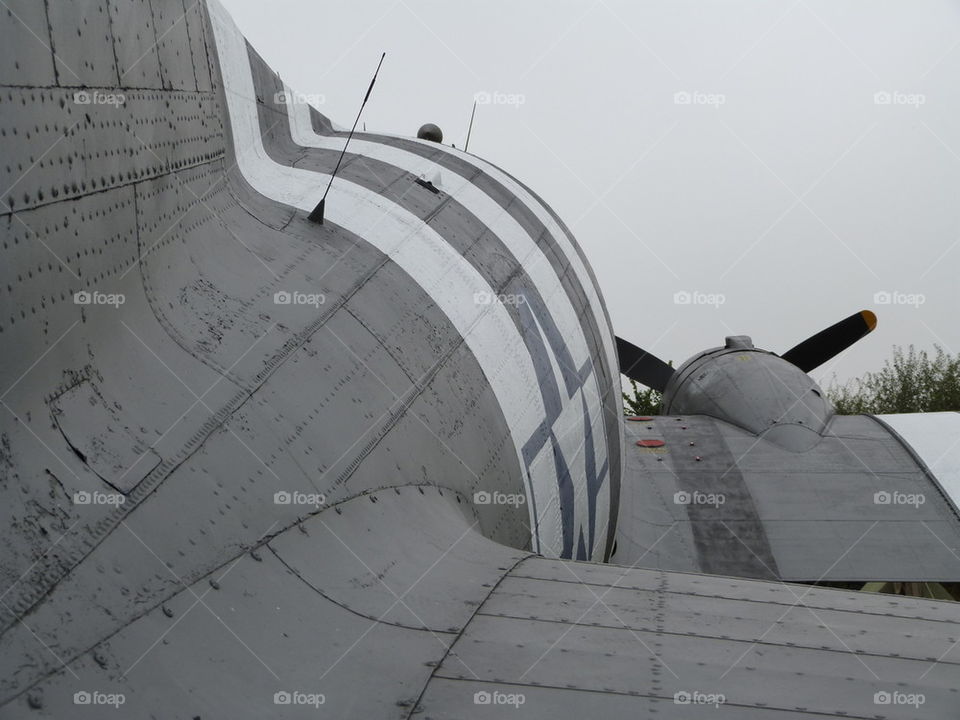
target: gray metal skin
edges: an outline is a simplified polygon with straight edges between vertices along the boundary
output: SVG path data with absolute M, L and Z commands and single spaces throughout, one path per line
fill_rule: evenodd
M 812 378 L 773 353 L 755 348 L 748 337 L 730 337 L 724 346 L 696 355 L 679 368 L 664 391 L 664 416 L 627 423 L 627 459 L 614 561 L 626 564 L 640 563 L 658 568 L 805 582 L 832 581 L 956 581 L 960 575 L 960 520 L 955 505 L 920 459 L 887 425 L 870 416 L 837 416 Z M 893 493 L 918 502 L 883 503 Z M 637 446 L 646 439 L 664 442 L 658 447 Z
M 3 421 L 0 438 L 0 718 L 529 717 L 809 717 L 953 717 L 957 707 L 957 607 L 942 603 L 796 588 L 777 583 L 552 559 L 532 553 L 527 508 L 472 503 L 476 491 L 525 492 L 503 406 L 477 359 L 431 297 L 373 244 L 333 223 L 311 224 L 303 211 L 258 193 L 238 168 L 208 5 L 172 0 L 120 0 L 61 3 L 9 0 L 0 17 L 0 134 L 4 147 L 0 278 Z M 578 301 L 596 372 L 605 385 L 603 422 L 609 452 L 610 530 L 615 532 L 621 461 L 617 374 L 600 350 L 610 329 L 593 322 L 583 285 L 573 272 L 563 272 L 565 296 Z M 264 147 L 277 162 L 323 170 L 332 154 L 294 146 L 273 97 L 272 72 L 251 53 Z M 354 152 L 344 174 L 414 213 L 431 198 L 396 171 Z M 471 180 L 541 238 L 558 273 L 570 264 L 536 217 L 490 176 L 480 172 Z M 508 288 L 525 277 L 489 236 L 468 251 Z M 320 288 L 328 302 L 313 310 L 269 302 L 280 286 Z M 464 160 L 407 139 L 367 137 L 430 156 L 454 173 Z M 274 495 L 293 489 L 327 496 L 317 507 L 276 503 Z M 125 296 L 119 307 L 71 302 L 84 290 Z M 874 694 L 922 692 L 924 703 L 875 705 Z M 120 505 L 74 502 L 77 492 L 124 498 Z M 116 102 L 75 102 L 77 92 L 112 94 Z M 486 231 L 468 217 L 445 237 Z M 315 131 L 337 136 L 328 120 L 313 112 Z M 699 694 L 725 696 L 719 706 L 696 704 Z M 466 215 L 451 197 L 443 221 Z M 596 547 L 605 555 L 611 543 L 597 529 Z

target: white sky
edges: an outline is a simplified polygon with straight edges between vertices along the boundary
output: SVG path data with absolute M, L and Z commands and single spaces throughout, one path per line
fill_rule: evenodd
M 801 0 L 797 2 L 570 0 L 365 0 L 347 4 L 299 0 L 222 0 L 254 47 L 299 92 L 323 95 L 319 109 L 340 124 L 350 126 L 382 50 L 388 53 L 364 117 L 368 130 L 411 135 L 426 121 L 440 125 L 447 141 L 462 147 L 475 93 L 522 96 L 523 103 L 479 105 L 470 149 L 527 182 L 570 224 L 596 273 L 617 333 L 676 365 L 700 349 L 721 344 L 725 334 L 751 334 L 758 345 L 779 352 L 859 309 L 872 308 L 880 318 L 877 332 L 813 374 L 818 380 L 845 379 L 880 367 L 895 343 L 960 352 L 960 122 L 960 4 L 940 1 L 904 2 Z M 673 295 L 681 291 L 724 296 L 721 305 L 677 305 Z M 888 306 L 875 302 L 875 292 L 901 292 Z M 690 105 L 674 102 L 677 92 L 700 93 Z M 877 92 L 891 93 L 891 104 L 875 103 Z

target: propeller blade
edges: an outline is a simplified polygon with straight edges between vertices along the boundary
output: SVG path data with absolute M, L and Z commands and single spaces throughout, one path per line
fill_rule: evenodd
M 863 310 L 852 315 L 810 337 L 781 355 L 782 358 L 795 365 L 805 372 L 809 372 L 840 353 L 874 330 L 877 324 L 877 319 L 874 313 L 868 310 Z
M 635 381 L 659 391 L 663 392 L 674 371 L 674 369 L 655 356 L 619 337 L 615 337 L 621 373 Z

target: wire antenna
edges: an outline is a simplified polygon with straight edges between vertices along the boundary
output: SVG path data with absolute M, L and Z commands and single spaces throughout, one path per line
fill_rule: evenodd
M 476 110 L 477 106 L 477 101 L 475 100 L 473 107 L 469 124 L 468 131 L 464 148 L 465 153 L 468 149 Z
M 381 57 L 356 117 L 355 121 L 346 141 L 330 179 L 327 187 L 320 201 L 307 218 L 311 221 L 323 224 L 324 218 L 325 200 L 334 179 L 338 171 L 350 141 L 353 136 L 363 110 L 371 94 L 381 66 L 385 57 L 385 51 Z

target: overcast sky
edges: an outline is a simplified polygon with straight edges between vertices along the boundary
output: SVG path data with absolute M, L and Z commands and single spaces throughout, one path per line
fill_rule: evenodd
M 781 2 L 497 0 L 359 0 L 350 4 L 295 0 L 222 0 L 255 48 L 295 91 L 321 95 L 319 109 L 340 124 L 350 126 L 381 52 L 388 54 L 364 117 L 368 130 L 411 135 L 426 121 L 440 125 L 447 141 L 462 148 L 475 95 L 489 102 L 478 107 L 470 149 L 529 183 L 571 227 L 596 272 L 616 333 L 676 364 L 731 334 L 751 334 L 758 346 L 780 352 L 856 310 L 872 308 L 880 318 L 877 332 L 812 375 L 823 382 L 835 374 L 842 380 L 879 368 L 895 344 L 960 351 L 960 3 L 943 2 L 820 1 Z

